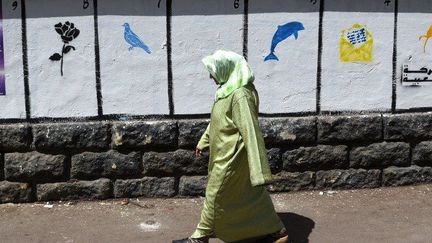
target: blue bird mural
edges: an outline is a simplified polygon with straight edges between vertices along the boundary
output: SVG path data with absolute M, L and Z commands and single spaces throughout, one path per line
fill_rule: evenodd
M 130 51 L 135 47 L 141 48 L 150 55 L 151 52 L 148 46 L 132 31 L 129 24 L 128 23 L 124 23 L 126 24 L 123 24 L 124 30 L 124 37 L 127 43 L 131 45 L 128 50 Z
M 270 50 L 270 54 L 269 55 L 265 57 L 264 62 L 270 60 L 279 60 L 277 56 L 275 54 L 275 49 L 278 44 L 286 39 L 292 35 L 294 35 L 295 39 L 299 38 L 298 37 L 298 32 L 305 29 L 302 23 L 294 21 L 295 22 L 290 22 L 284 25 L 279 25 L 273 37 Z

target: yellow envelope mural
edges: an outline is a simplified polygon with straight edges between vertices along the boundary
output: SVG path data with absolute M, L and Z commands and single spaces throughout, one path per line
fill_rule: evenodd
M 367 29 L 365 25 L 355 24 L 350 28 L 346 29 L 342 31 L 340 39 L 340 62 L 354 62 L 356 61 L 371 62 L 373 58 L 373 37 Z

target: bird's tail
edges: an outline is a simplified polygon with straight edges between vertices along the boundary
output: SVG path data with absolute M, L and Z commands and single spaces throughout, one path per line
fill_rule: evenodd
M 264 62 L 267 61 L 271 60 L 275 60 L 279 61 L 278 57 L 273 53 L 275 52 L 271 52 L 268 56 L 265 57 Z
M 151 51 L 149 47 L 145 45 L 143 45 L 141 46 L 143 50 L 149 54 L 151 54 Z

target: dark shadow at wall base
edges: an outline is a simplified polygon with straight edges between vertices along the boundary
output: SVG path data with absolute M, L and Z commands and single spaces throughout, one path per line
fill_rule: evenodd
M 293 213 L 278 213 L 278 214 L 286 228 L 288 233 L 289 238 L 288 243 L 309 243 L 309 237 L 316 223 L 312 219 Z M 234 242 L 235 243 L 272 243 L 269 241 L 267 241 L 261 237 L 259 238 L 250 239 Z

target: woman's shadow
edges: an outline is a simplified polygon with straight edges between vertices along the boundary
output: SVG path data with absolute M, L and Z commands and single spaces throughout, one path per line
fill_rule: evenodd
M 311 219 L 294 213 L 278 213 L 278 214 L 286 228 L 289 238 L 288 243 L 309 243 L 309 237 L 316 223 Z M 267 241 L 262 239 L 258 239 L 253 239 L 245 240 L 234 242 L 237 243 L 267 243 Z
M 293 213 L 278 213 L 278 214 L 285 226 L 287 230 L 289 238 L 289 242 L 292 243 L 308 243 L 309 241 L 309 236 L 311 233 L 315 225 L 315 223 L 312 219 Z

